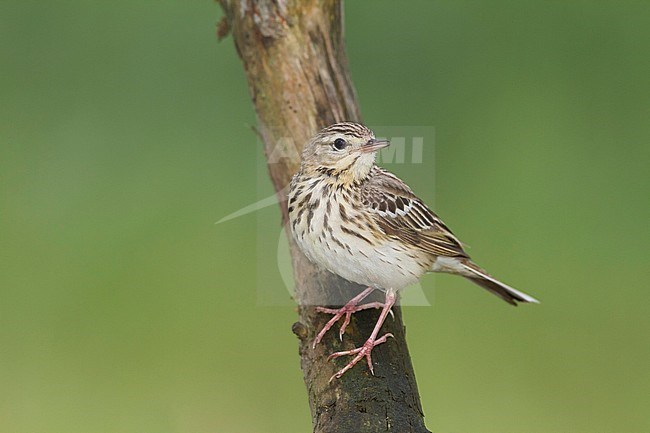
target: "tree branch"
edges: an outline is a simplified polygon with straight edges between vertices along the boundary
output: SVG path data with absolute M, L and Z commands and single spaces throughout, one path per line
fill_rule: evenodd
M 220 0 L 226 18 L 219 26 L 219 37 L 231 31 L 238 54 L 242 60 L 266 153 L 270 177 L 280 198 L 283 223 L 287 220 L 285 190 L 292 176 L 299 169 L 301 146 L 319 129 L 339 121 L 361 121 L 357 100 L 350 76 L 343 38 L 342 6 L 339 0 Z M 309 396 L 314 432 L 401 432 L 428 433 L 425 426 L 414 374 L 405 340 L 405 332 L 400 307 L 394 308 L 395 320 L 387 320 L 382 331 L 394 333 L 395 338 L 380 346 L 373 353 L 376 376 L 372 376 L 366 367 L 356 366 L 338 380 L 328 383 L 330 377 L 348 361 L 344 359 L 327 362 L 327 355 L 335 351 L 346 350 L 362 343 L 371 332 L 378 315 L 377 311 L 356 312 L 341 343 L 334 328 L 315 349 L 310 348 L 313 337 L 330 317 L 314 312 L 315 305 L 343 304 L 362 288 L 327 272 L 318 270 L 302 254 L 290 239 L 296 285 L 295 298 L 299 306 L 299 320 L 292 328 L 300 341 L 301 365 Z

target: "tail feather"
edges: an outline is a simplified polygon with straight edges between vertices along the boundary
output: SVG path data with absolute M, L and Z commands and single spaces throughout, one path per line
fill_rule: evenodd
M 503 283 L 495 279 L 482 269 L 473 263 L 469 262 L 470 263 L 463 263 L 462 266 L 465 270 L 469 271 L 469 275 L 464 275 L 471 281 L 494 294 L 510 304 L 516 306 L 517 302 L 528 303 L 539 303 L 538 300 Z

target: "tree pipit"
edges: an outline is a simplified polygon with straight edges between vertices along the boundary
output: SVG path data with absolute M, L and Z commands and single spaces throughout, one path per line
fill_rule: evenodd
M 341 338 L 354 312 L 371 308 L 381 308 L 381 314 L 370 336 L 363 345 L 352 350 L 333 353 L 330 358 L 353 354 L 354 358 L 331 378 L 339 378 L 362 359 L 366 359 L 370 371 L 374 373 L 371 354 L 374 347 L 386 341 L 392 334 L 378 336 L 382 326 L 397 298 L 397 291 L 417 282 L 422 275 L 428 272 L 443 272 L 463 276 L 511 304 L 524 303 L 538 303 L 536 299 L 498 281 L 470 260 L 461 243 L 441 220 L 399 178 L 374 164 L 377 151 L 389 145 L 389 141 L 376 139 L 372 131 L 360 124 L 347 122 L 332 125 L 322 130 L 311 139 L 304 148 L 300 170 L 293 178 L 290 187 L 288 206 L 290 227 L 297 244 L 306 256 L 317 265 L 348 280 L 368 287 L 340 309 L 318 308 L 321 312 L 333 314 L 332 318 L 316 336 L 313 346 L 319 343 L 329 329 L 344 316 L 344 321 L 340 329 Z M 385 292 L 385 301 L 363 304 L 363 300 L 376 289 Z

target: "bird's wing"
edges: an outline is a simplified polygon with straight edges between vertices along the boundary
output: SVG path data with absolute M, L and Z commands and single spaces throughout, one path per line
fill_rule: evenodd
M 376 166 L 363 187 L 362 193 L 364 206 L 368 209 L 381 229 L 389 236 L 436 256 L 461 257 L 468 257 L 464 251 L 461 243 L 448 228 L 411 190 L 408 186 L 393 174 Z

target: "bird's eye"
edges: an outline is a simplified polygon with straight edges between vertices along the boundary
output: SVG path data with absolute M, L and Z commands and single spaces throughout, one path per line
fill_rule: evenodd
M 333 146 L 336 150 L 343 150 L 347 145 L 346 141 L 345 140 L 341 138 L 338 138 L 334 141 Z

